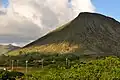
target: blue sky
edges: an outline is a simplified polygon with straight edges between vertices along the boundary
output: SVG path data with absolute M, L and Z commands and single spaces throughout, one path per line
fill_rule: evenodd
M 98 12 L 112 17 L 120 21 L 120 0 L 92 0 L 93 5 L 96 7 L 96 12 Z
M 9 1 L 7 0 L 2 0 L 3 7 L 6 8 L 8 7 L 9 3 Z

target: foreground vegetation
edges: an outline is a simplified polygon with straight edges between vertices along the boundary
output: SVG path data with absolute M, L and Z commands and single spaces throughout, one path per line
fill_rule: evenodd
M 24 73 L 26 76 L 21 79 L 25 79 L 24 80 L 27 78 L 27 80 L 120 80 L 120 58 L 116 57 L 109 57 L 97 59 L 89 60 L 90 61 L 86 60 L 81 61 L 83 60 L 81 59 L 76 57 L 75 59 L 75 57 L 70 59 L 70 56 L 67 61 L 67 63 L 63 56 L 62 57 L 60 60 L 60 58 L 61 56 L 55 57 L 51 59 L 50 60 L 50 56 L 45 58 L 47 60 L 48 58 L 49 63 L 44 61 L 45 63 L 43 69 L 40 65 L 42 64 L 39 64 L 39 66 L 34 66 L 30 69 L 28 69 L 28 74 Z M 53 59 L 57 61 L 53 62 L 49 61 Z M 56 59 L 58 59 L 59 57 L 60 61 Z M 34 63 L 35 65 L 37 64 L 35 63 Z
M 8 71 L 0 70 L 0 80 L 13 80 L 20 79 L 21 77 L 21 80 L 24 75 L 23 73 L 14 71 L 10 72 Z
M 68 67 L 69 66 L 65 66 L 59 67 L 59 66 L 55 68 L 56 67 L 51 67 L 43 69 L 40 71 L 34 71 L 30 73 L 29 73 L 31 76 L 28 75 L 28 80 L 120 80 L 120 59 L 116 57 L 107 57 L 107 58 L 99 60 L 94 60 L 84 63 L 83 63 L 79 61 L 74 61 L 77 63 L 72 66 Z
M 22 67 L 24 68 L 23 71 L 24 69 L 23 73 L 26 74 L 21 79 L 25 80 L 27 77 L 27 80 L 120 80 L 120 58 L 118 57 L 98 57 L 94 58 L 90 56 L 86 55 L 81 55 L 81 56 L 70 54 L 69 55 L 67 54 L 62 55 L 62 54 L 47 55 L 34 53 L 32 54 L 27 55 L 11 56 L 6 56 L 4 55 L 0 57 L 0 65 L 2 66 L 6 66 L 6 67 L 10 66 L 10 61 L 13 60 L 14 60 L 14 67 L 18 67 L 17 66 Z M 25 61 L 27 60 L 28 62 L 28 70 L 27 74 L 25 73 L 25 65 L 26 67 Z M 17 62 L 18 59 L 19 61 L 19 63 L 15 63 Z M 2 74 L 1 72 L 2 76 L 4 76 L 3 72 Z M 13 73 L 8 73 L 11 74 Z M 15 76 L 14 78 L 16 78 Z

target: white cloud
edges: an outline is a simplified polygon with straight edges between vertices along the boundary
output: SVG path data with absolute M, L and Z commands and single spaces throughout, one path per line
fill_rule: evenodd
M 29 42 L 30 40 L 34 40 L 38 38 L 47 32 L 51 30 L 56 28 L 56 26 L 60 26 L 60 25 L 65 23 L 71 20 L 76 17 L 79 13 L 80 12 L 94 12 L 94 8 L 95 9 L 91 2 L 91 0 L 55 0 L 10 0 L 10 3 L 8 8 L 1 11 L 5 11 L 7 13 L 5 14 L 0 16 L 1 21 L 0 24 L 0 43 L 18 43 L 20 44 Z M 2 9 L 1 7 L 0 11 Z

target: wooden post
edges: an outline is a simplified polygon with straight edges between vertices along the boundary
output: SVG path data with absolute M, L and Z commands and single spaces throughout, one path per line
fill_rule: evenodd
M 14 68 L 14 60 L 12 60 L 12 72 Z
M 42 68 L 44 68 L 44 59 L 42 59 Z
M 27 74 L 28 62 L 26 59 L 26 74 Z

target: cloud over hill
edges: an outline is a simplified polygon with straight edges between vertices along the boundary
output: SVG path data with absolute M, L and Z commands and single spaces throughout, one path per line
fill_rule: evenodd
M 9 2 L 8 7 L 4 7 L 2 2 L 0 0 L 0 21 L 1 19 L 0 26 L 0 43 L 15 43 L 21 45 L 22 45 L 38 38 L 44 34 L 50 31 L 51 30 L 57 28 L 55 27 L 64 24 L 69 21 L 75 18 L 79 13 L 80 12 L 94 12 L 95 9 L 93 5 L 92 4 L 91 0 L 55 0 L 18 0 L 9 0 Z

